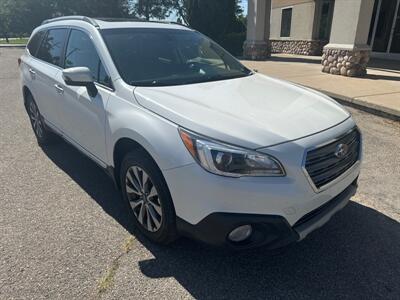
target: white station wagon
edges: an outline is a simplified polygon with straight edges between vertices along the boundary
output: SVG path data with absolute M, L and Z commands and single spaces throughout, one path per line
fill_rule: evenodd
M 241 249 L 264 245 L 271 249 L 301 240 L 330 219 L 332 215 L 345 206 L 356 190 L 361 158 L 361 135 L 350 114 L 332 99 L 320 93 L 251 71 L 213 41 L 196 31 L 178 24 L 155 22 L 123 21 L 106 21 L 77 16 L 47 20 L 33 32 L 20 64 L 24 102 L 39 144 L 46 145 L 56 133 L 73 145 L 107 171 L 118 187 L 136 225 L 145 236 L 158 243 L 169 243 L 182 234 L 214 245 Z

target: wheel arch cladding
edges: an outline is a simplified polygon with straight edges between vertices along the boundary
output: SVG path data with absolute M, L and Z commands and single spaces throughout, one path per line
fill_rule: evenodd
M 135 150 L 140 149 L 146 153 L 154 162 L 157 166 L 159 166 L 158 165 L 154 158 L 145 147 L 135 140 L 127 137 L 123 137 L 123 138 L 118 139 L 114 146 L 113 155 L 114 171 L 114 175 L 116 183 L 118 188 L 121 188 L 120 183 L 120 170 L 122 162 L 125 156 L 130 152 Z

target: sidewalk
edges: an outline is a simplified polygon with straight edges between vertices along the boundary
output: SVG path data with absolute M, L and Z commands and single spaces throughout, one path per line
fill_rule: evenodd
M 372 60 L 369 65 L 368 74 L 365 78 L 354 78 L 327 74 L 321 72 L 320 57 L 316 57 L 282 54 L 273 54 L 271 58 L 265 61 L 241 61 L 249 68 L 258 70 L 258 72 L 306 86 L 321 91 L 338 100 L 371 112 L 383 116 L 391 118 L 396 120 L 400 120 L 400 62 L 377 60 Z

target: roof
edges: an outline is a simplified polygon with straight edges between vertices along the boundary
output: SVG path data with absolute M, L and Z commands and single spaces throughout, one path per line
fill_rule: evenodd
M 190 29 L 184 25 L 176 23 L 165 21 L 149 21 L 133 19 L 122 19 L 100 18 L 91 18 L 83 16 L 64 16 L 43 21 L 42 25 L 52 23 L 63 23 L 63 25 L 68 22 L 74 22 L 79 21 L 91 24 L 92 25 L 99 29 L 125 28 L 156 28 L 179 29 Z

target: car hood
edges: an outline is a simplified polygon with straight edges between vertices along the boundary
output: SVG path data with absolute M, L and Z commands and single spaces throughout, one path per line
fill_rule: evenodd
M 232 144 L 254 149 L 281 143 L 311 135 L 337 125 L 349 117 L 349 113 L 332 99 L 314 91 L 280 80 L 259 74 L 235 79 L 194 84 L 162 87 L 137 87 L 134 91 L 135 97 L 139 104 L 151 111 L 181 126 L 203 135 Z

